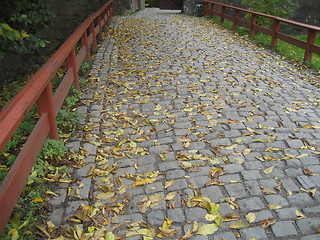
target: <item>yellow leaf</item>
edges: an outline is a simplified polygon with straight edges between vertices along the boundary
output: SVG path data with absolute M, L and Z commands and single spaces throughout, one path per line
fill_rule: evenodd
M 274 168 L 274 166 L 271 167 L 267 168 L 264 170 L 265 175 L 266 174 L 271 174 Z
M 208 235 L 212 234 L 218 230 L 218 226 L 214 223 L 212 224 L 205 224 L 201 226 L 200 227 L 197 232 L 196 234 L 199 235 Z
M 109 192 L 105 193 L 101 193 L 97 194 L 96 198 L 100 200 L 103 200 L 108 199 L 114 196 L 116 194 L 113 192 Z
M 171 192 L 169 193 L 168 193 L 164 199 L 165 200 L 172 200 L 177 194 L 177 192 Z
M 156 105 L 155 109 L 156 111 L 160 111 L 162 109 L 161 105 L 157 104 L 159 105 Z
M 172 180 L 165 182 L 164 189 L 165 189 L 173 185 L 174 183 L 174 179 L 170 179 Z
M 256 217 L 255 213 L 251 212 L 246 215 L 246 220 L 250 223 L 254 222 L 256 218 Z
M 243 221 L 237 221 L 239 222 L 235 222 L 230 225 L 230 228 L 235 229 L 242 229 L 247 228 L 251 226 L 250 224 Z
M 296 209 L 295 213 L 297 217 L 297 219 L 302 219 L 307 217 L 299 211 L 297 210 Z
M 181 163 L 183 167 L 188 168 L 192 168 L 193 167 L 191 163 L 190 162 L 182 161 Z
M 270 210 L 275 210 L 283 208 L 282 207 L 282 206 L 275 204 L 269 204 L 268 207 Z
M 42 198 L 38 197 L 39 198 L 34 198 L 32 201 L 32 202 L 37 203 L 43 202 L 44 200 Z

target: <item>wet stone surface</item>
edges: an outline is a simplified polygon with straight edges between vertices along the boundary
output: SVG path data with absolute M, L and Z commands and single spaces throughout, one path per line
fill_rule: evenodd
M 176 12 L 148 9 L 133 15 L 113 18 L 107 37 L 99 49 L 81 100 L 83 105 L 77 110 L 86 117 L 81 131 L 66 145 L 82 159 L 80 168 L 70 170 L 73 180 L 70 184 L 61 184 L 51 201 L 53 210 L 50 218 L 55 225 L 61 228 L 81 229 L 85 239 L 100 239 L 110 230 L 119 239 L 178 239 L 192 231 L 190 239 L 318 239 L 320 195 L 316 188 L 320 186 L 319 176 L 320 130 L 319 89 L 309 84 L 308 80 L 317 80 L 315 75 L 288 63 L 274 53 L 256 46 L 249 41 L 212 24 L 209 20 L 181 15 Z M 232 222 L 224 222 L 213 234 L 197 235 L 196 226 L 214 223 L 205 218 L 209 210 L 191 200 L 199 197 L 207 202 L 219 204 L 221 214 L 240 213 Z M 253 212 L 257 219 L 243 229 L 229 228 L 236 222 L 241 220 L 247 223 L 246 214 Z M 166 236 L 157 235 L 162 232 L 160 227 L 167 228 Z M 72 237 L 65 233 L 67 239 Z

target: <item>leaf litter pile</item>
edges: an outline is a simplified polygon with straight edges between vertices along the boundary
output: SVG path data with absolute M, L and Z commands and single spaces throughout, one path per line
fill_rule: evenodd
M 302 177 L 316 177 L 320 173 L 319 164 L 319 111 L 320 96 L 315 87 L 309 85 L 306 80 L 317 77 L 309 73 L 301 72 L 278 57 L 250 43 L 247 39 L 231 34 L 225 30 L 213 27 L 210 21 L 181 15 L 165 14 L 149 10 L 129 17 L 119 17 L 114 20 L 115 27 L 109 31 L 109 37 L 114 40 L 112 59 L 98 59 L 100 66 L 96 74 L 92 74 L 89 80 L 92 97 L 81 100 L 91 109 L 83 130 L 77 137 L 81 139 L 79 151 L 75 151 L 74 157 L 78 162 L 71 174 L 73 178 L 71 183 L 58 189 L 58 198 L 65 192 L 66 197 L 63 216 L 64 226 L 50 222 L 38 228 L 42 235 L 52 239 L 191 239 L 197 235 L 208 235 L 225 231 L 231 232 L 237 237 L 241 237 L 241 229 L 258 226 L 272 236 L 270 227 L 277 222 L 277 210 L 289 206 L 285 198 L 305 193 L 310 200 L 309 205 L 316 203 L 317 189 L 315 185 L 307 189 L 296 182 L 301 188 L 293 189 L 285 188 L 282 181 Z M 292 221 L 307 218 L 301 207 L 295 211 L 296 217 Z M 263 207 L 246 206 L 246 202 L 254 199 Z M 271 194 L 285 201 L 268 201 Z M 260 210 L 268 210 L 269 214 L 261 216 Z M 288 177 L 284 171 L 291 168 L 292 174 Z M 305 161 L 315 161 L 307 166 L 301 164 Z M 312 163 L 318 165 L 312 170 Z M 293 167 L 302 170 L 294 172 Z

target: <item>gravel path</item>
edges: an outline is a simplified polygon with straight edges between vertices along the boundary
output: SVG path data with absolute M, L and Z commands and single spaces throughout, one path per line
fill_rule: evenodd
M 301 239 L 305 240 L 320 239 L 320 195 L 317 190 L 320 186 L 320 107 L 320 89 L 308 83 L 319 81 L 315 75 L 286 62 L 270 51 L 256 46 L 246 39 L 212 24 L 209 20 L 182 15 L 177 12 L 147 9 L 134 15 L 114 18 L 107 38 L 98 51 L 89 79 L 90 84 L 84 92 L 78 111 L 85 114 L 84 129 L 66 143 L 79 161 L 79 165 L 70 170 L 73 182 L 61 184 L 51 202 L 53 209 L 51 220 L 60 229 L 71 227 L 64 235 L 68 239 L 74 234 L 82 235 L 83 239 L 105 239 L 106 231 L 112 232 L 119 239 L 191 239 L 195 240 L 210 239 Z

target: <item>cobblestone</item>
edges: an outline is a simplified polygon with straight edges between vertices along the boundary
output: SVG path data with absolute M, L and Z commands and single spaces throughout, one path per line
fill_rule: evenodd
M 243 217 L 250 212 L 255 212 L 256 219 L 249 228 L 230 231 L 230 222 L 224 222 L 215 234 L 207 236 L 194 235 L 191 240 L 228 239 L 318 239 L 315 229 L 319 224 L 319 206 L 320 196 L 318 191 L 314 197 L 300 189 L 311 190 L 320 186 L 319 140 L 319 129 L 305 126 L 318 126 L 319 110 L 316 104 L 319 100 L 319 89 L 309 84 L 306 79 L 317 79 L 315 74 L 284 61 L 272 52 L 255 45 L 245 39 L 213 25 L 207 19 L 190 17 L 157 9 L 147 9 L 135 14 L 115 18 L 97 54 L 90 74 L 100 81 L 90 81 L 81 98 L 84 105 L 78 107 L 78 112 L 88 116 L 80 122 L 88 127 L 93 126 L 93 131 L 80 131 L 65 144 L 84 165 L 79 168 L 70 168 L 68 175 L 72 183 L 60 183 L 50 201 L 53 210 L 49 220 L 66 231 L 70 224 L 67 220 L 83 205 L 95 206 L 96 222 L 109 220 L 108 230 L 113 229 L 119 239 L 124 238 L 128 224 L 144 220 L 143 225 L 157 230 L 167 218 L 173 220 L 172 227 L 180 232 L 169 239 L 180 239 L 195 220 L 201 225 L 208 223 L 205 217 L 208 211 L 198 206 L 188 208 L 190 197 L 203 196 L 220 205 L 220 211 L 222 215 L 238 211 Z M 259 221 L 272 218 L 277 221 L 267 229 L 260 228 Z M 100 200 L 96 198 L 98 193 L 107 193 L 116 192 L 114 196 Z M 94 226 L 94 222 L 83 223 L 78 224 L 87 234 L 88 226 Z M 260 186 L 273 190 L 276 194 L 264 194 Z M 270 210 L 268 204 L 279 204 L 282 209 Z M 296 210 L 302 212 L 307 218 L 297 219 Z M 240 208 L 232 209 L 230 203 L 233 198 Z M 169 200 L 163 199 L 174 192 L 176 196 Z M 140 235 L 125 239 L 131 240 L 142 239 Z M 304 169 L 308 169 L 316 175 L 308 175 Z M 266 168 L 275 167 L 267 174 Z M 77 189 L 81 199 L 74 195 Z M 145 212 L 139 208 L 146 204 Z M 102 202 L 104 208 L 97 210 Z M 165 184 L 171 185 L 164 189 Z

